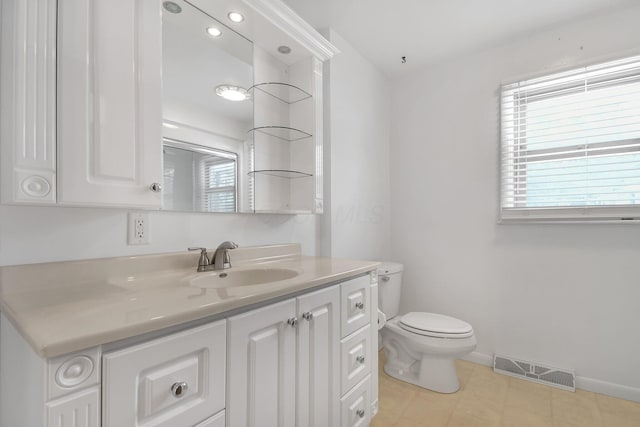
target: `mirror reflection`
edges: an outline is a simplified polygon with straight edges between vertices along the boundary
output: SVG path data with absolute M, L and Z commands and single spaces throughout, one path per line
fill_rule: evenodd
M 238 154 L 195 145 L 165 138 L 163 146 L 165 195 L 164 204 L 165 208 L 170 210 L 216 212 L 237 212 L 237 171 Z
M 184 0 L 163 1 L 163 98 L 164 170 L 165 174 L 164 209 L 213 212 L 236 212 L 251 211 L 251 185 L 248 174 L 251 148 L 247 132 L 253 125 L 253 105 L 248 89 L 253 85 L 253 43 Z

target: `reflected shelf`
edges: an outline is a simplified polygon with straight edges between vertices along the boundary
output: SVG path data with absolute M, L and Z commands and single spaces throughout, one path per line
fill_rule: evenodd
M 265 175 L 289 179 L 295 179 L 302 178 L 313 177 L 313 175 L 308 173 L 297 171 L 292 170 L 272 169 L 265 170 L 257 170 L 248 172 L 248 175 L 252 176 L 259 175 Z
M 265 134 L 285 141 L 292 142 L 312 137 L 312 135 L 308 133 L 301 130 L 289 127 L 281 126 L 261 126 L 249 130 L 249 132 L 257 132 Z
M 254 90 L 257 90 L 273 97 L 287 104 L 292 104 L 311 98 L 311 94 L 300 88 L 291 84 L 274 82 L 266 82 L 253 85 L 249 90 L 253 94 Z

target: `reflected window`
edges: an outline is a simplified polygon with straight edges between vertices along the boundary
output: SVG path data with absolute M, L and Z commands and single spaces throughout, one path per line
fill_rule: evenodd
M 165 139 L 163 148 L 164 166 L 164 208 L 168 210 L 214 212 L 237 212 L 237 184 L 238 154 L 168 139 Z
M 200 193 L 200 206 L 202 211 L 215 212 L 237 212 L 236 195 L 237 157 L 231 158 L 227 158 L 216 155 L 204 157 L 200 160 L 199 168 L 201 178 Z

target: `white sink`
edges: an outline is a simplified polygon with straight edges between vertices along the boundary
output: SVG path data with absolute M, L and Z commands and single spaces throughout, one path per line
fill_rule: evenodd
M 212 272 L 208 274 L 204 273 L 190 280 L 190 285 L 201 288 L 223 288 L 239 286 L 245 286 L 265 284 L 276 282 L 293 278 L 299 274 L 296 270 L 280 268 L 258 268 L 254 269 L 250 269 L 218 271 Z

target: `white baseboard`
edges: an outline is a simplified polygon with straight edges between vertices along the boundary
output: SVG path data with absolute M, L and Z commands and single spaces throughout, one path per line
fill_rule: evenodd
M 462 358 L 464 360 L 486 366 L 493 367 L 493 356 L 480 353 L 475 351 Z
M 608 382 L 586 377 L 576 376 L 576 388 L 631 401 L 640 402 L 640 388 L 634 387 Z M 493 356 L 474 351 L 461 359 L 482 365 L 492 367 L 493 365 Z
M 618 384 L 585 377 L 576 376 L 576 387 L 584 390 L 632 401 L 640 402 L 640 388 L 627 386 Z

